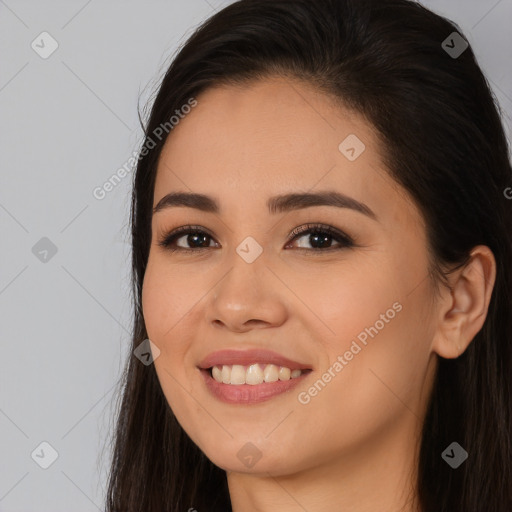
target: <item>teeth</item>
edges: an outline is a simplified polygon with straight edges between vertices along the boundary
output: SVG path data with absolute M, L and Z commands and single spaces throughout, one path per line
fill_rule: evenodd
M 251 385 L 274 382 L 279 380 L 284 381 L 299 377 L 303 372 L 299 369 L 290 370 L 288 367 L 283 367 L 272 364 L 260 364 L 256 363 L 246 367 L 242 365 L 230 365 L 214 366 L 212 369 L 212 375 L 215 380 L 220 383 L 238 385 L 246 384 Z
M 280 367 L 279 372 L 279 380 L 285 381 L 283 380 L 289 380 L 291 376 L 291 370 L 288 368 L 284 367 Z
M 212 375 L 214 379 L 218 382 L 223 382 L 222 371 L 218 366 L 214 366 L 212 369 Z
M 226 384 L 230 384 L 231 374 L 231 368 L 226 366 L 223 366 L 221 371 L 222 381 L 222 382 Z
M 233 384 L 238 385 L 245 384 L 246 382 L 246 372 L 243 366 L 239 365 L 233 365 L 231 371 L 231 376 L 230 383 Z
M 278 380 L 279 374 L 279 370 L 277 366 L 272 364 L 270 364 L 265 366 L 264 373 L 264 378 L 265 382 L 274 382 Z
M 263 383 L 264 379 L 264 375 L 263 371 L 258 364 L 254 364 L 249 367 L 245 373 L 245 383 L 247 384 L 254 385 Z M 241 367 L 242 371 L 244 371 L 243 365 Z M 233 369 L 232 374 L 233 376 Z

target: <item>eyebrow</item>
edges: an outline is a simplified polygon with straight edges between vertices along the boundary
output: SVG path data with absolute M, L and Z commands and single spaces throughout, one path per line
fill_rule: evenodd
M 361 213 L 377 221 L 377 216 L 367 205 L 341 193 L 334 191 L 324 191 L 315 193 L 293 193 L 281 195 L 270 198 L 267 202 L 268 209 L 271 214 L 275 214 L 317 206 L 330 206 L 350 209 Z M 164 196 L 153 209 L 154 214 L 168 208 L 175 207 L 185 207 L 194 208 L 209 213 L 220 214 L 220 207 L 218 202 L 213 198 L 207 195 L 197 193 L 179 192 L 174 192 Z

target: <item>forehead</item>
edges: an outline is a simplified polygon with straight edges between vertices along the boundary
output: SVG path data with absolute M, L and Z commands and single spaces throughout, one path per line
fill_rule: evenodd
M 251 178 L 281 180 L 286 184 L 301 182 L 306 186 L 313 186 L 312 180 L 322 177 L 335 165 L 346 160 L 347 168 L 357 169 L 360 175 L 362 166 L 348 160 L 340 153 L 339 144 L 350 135 L 356 135 L 366 146 L 362 159 L 379 167 L 378 140 L 371 126 L 354 113 L 335 105 L 331 99 L 308 85 L 278 78 L 233 86 L 224 86 L 208 89 L 197 98 L 198 105 L 173 129 L 163 149 L 159 164 L 159 174 L 166 175 L 164 167 L 170 167 L 180 174 L 185 173 L 189 179 L 197 178 L 204 182 L 225 182 L 228 176 L 232 181 L 238 174 L 251 181 Z
M 373 126 L 356 113 L 345 108 L 337 101 L 307 84 L 282 78 L 272 78 L 242 85 L 230 86 L 224 85 L 208 89 L 196 98 L 198 104 L 173 130 L 167 140 L 160 157 L 154 196 L 154 206 L 166 194 L 172 191 L 198 192 L 229 201 L 243 200 L 246 206 L 255 201 L 266 209 L 266 198 L 278 194 L 326 189 L 338 190 L 370 205 L 375 212 L 393 208 L 400 212 L 391 215 L 401 215 L 407 195 L 388 175 L 382 162 L 380 140 Z M 347 141 L 361 154 L 355 159 L 350 159 L 343 153 Z

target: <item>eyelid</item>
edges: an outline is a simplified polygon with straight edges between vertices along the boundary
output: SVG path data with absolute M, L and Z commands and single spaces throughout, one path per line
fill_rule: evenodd
M 200 232 L 208 235 L 212 240 L 216 240 L 214 236 L 208 229 L 198 225 L 186 225 L 176 228 L 164 233 L 157 244 L 165 249 L 168 249 L 169 241 L 172 240 L 174 241 L 182 235 L 188 234 L 191 232 Z M 177 250 L 186 251 L 188 250 L 193 251 L 198 251 L 198 249 L 185 249 L 181 248 Z
M 287 243 L 292 241 L 301 235 L 316 231 L 329 234 L 333 237 L 339 238 L 343 239 L 346 243 L 354 244 L 354 241 L 352 237 L 340 230 L 332 226 L 326 224 L 318 223 L 308 223 L 294 229 L 290 234 Z

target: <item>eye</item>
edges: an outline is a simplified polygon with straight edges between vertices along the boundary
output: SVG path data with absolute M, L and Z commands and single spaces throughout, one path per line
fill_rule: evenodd
M 351 237 L 336 229 L 330 226 L 319 224 L 308 224 L 295 229 L 288 238 L 286 248 L 290 247 L 291 243 L 296 239 L 305 238 L 307 243 L 310 243 L 314 247 L 310 248 L 299 245 L 298 249 L 310 252 L 325 252 L 353 247 L 355 244 Z M 185 252 L 198 252 L 212 247 L 213 238 L 209 233 L 199 226 L 182 226 L 163 237 L 158 243 L 158 245 L 172 252 L 176 251 Z M 331 246 L 333 240 L 337 242 L 338 246 Z M 306 238 L 309 234 L 309 239 Z
M 319 224 L 308 224 L 295 229 L 291 234 L 287 242 L 291 242 L 296 239 L 300 239 L 304 238 L 306 242 L 312 245 L 313 249 L 300 245 L 298 249 L 315 252 L 325 252 L 333 250 L 339 250 L 345 248 L 349 248 L 355 245 L 351 237 L 336 229 L 330 226 Z M 338 246 L 332 246 L 332 240 L 338 242 Z
M 164 236 L 164 238 L 158 242 L 158 245 L 171 251 L 192 252 L 210 247 L 208 240 L 209 239 L 213 240 L 211 236 L 200 227 L 196 226 L 183 226 Z M 184 247 L 179 244 L 190 244 L 193 248 Z M 173 247 L 176 241 L 177 247 Z M 181 238 L 184 240 L 180 242 Z

